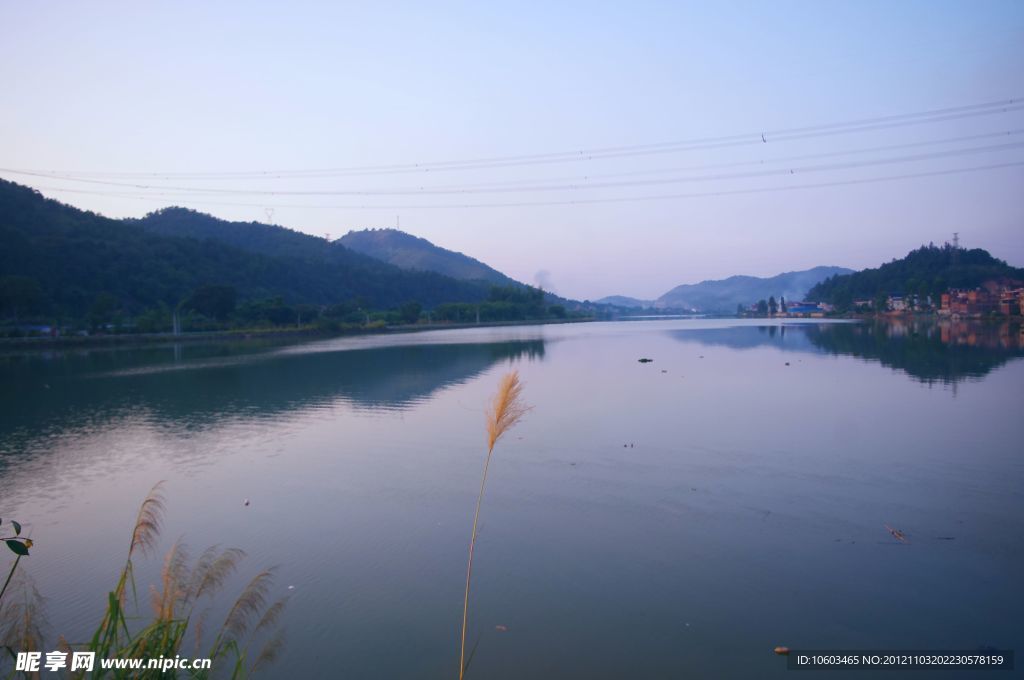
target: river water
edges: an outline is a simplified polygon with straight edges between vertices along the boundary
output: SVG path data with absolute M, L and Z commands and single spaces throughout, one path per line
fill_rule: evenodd
M 148 590 L 159 578 L 163 552 L 180 539 L 196 554 L 209 545 L 238 546 L 248 555 L 211 609 L 211 628 L 246 581 L 264 567 L 275 567 L 271 598 L 286 597 L 283 653 L 262 677 L 455 678 L 469 527 L 485 453 L 484 408 L 505 371 L 519 370 L 531 412 L 496 447 L 482 512 L 470 612 L 471 678 L 787 678 L 786 661 L 771 649 L 1024 649 L 1024 366 L 1019 327 L 1005 324 L 836 323 L 693 319 L 469 329 L 335 339 L 294 344 L 214 344 L 0 354 L 0 517 L 19 519 L 36 544 L 19 567 L 43 596 L 49 652 L 59 635 L 80 643 L 92 635 L 124 559 L 137 507 L 152 485 L 162 479 L 167 509 L 157 553 L 136 563 L 140 618 L 149 613 Z

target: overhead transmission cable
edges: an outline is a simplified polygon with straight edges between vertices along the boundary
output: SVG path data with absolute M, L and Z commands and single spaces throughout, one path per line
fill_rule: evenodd
M 341 205 L 285 204 L 247 203 L 220 201 L 189 201 L 194 204 L 239 207 L 353 210 L 463 209 L 507 208 L 640 202 L 785 192 L 812 189 L 861 185 L 918 178 L 935 177 L 1002 169 L 1024 167 L 1024 159 L 1000 163 L 862 178 L 858 178 L 803 184 L 721 190 L 702 192 L 638 195 L 633 196 L 505 202 L 429 204 L 349 204 Z M 36 187 L 51 191 L 107 196 L 143 200 L 162 200 L 163 196 L 52 187 Z
M 1024 109 L 1021 98 L 1009 98 L 985 103 L 858 119 L 849 121 L 665 142 L 593 148 L 571 151 L 412 163 L 295 170 L 222 171 L 214 172 L 121 172 L 33 170 L 20 169 L 20 173 L 66 179 L 91 177 L 165 179 L 268 179 L 361 176 L 384 174 L 439 172 L 587 161 L 712 149 L 815 138 L 934 123 L 973 117 L 995 115 Z M 5 169 L 11 173 L 17 169 Z
M 165 192 L 166 196 L 181 195 L 285 196 L 413 196 L 574 191 L 618 188 L 756 178 L 862 168 L 1011 150 L 1024 147 L 1024 142 L 1011 142 L 984 146 L 910 154 L 885 158 L 789 167 L 773 169 L 673 177 L 669 178 L 606 182 L 588 182 L 565 184 L 494 188 L 363 190 L 289 190 L 239 189 L 173 186 L 156 187 L 111 181 L 81 179 L 76 181 L 88 183 Z

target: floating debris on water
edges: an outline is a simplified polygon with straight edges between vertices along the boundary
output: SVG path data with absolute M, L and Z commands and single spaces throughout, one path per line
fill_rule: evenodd
M 905 534 L 900 530 L 892 527 L 887 524 L 883 525 L 895 539 L 902 543 L 907 543 L 908 541 Z

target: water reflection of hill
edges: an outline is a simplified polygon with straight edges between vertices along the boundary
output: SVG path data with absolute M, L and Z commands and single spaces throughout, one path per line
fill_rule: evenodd
M 0 407 L 4 415 L 0 430 L 0 454 L 21 448 L 12 442 L 46 433 L 53 434 L 138 409 L 161 421 L 189 427 L 236 415 L 255 417 L 278 414 L 343 399 L 362 409 L 400 409 L 425 399 L 439 389 L 471 379 L 499 361 L 543 357 L 543 340 L 520 340 L 489 343 L 397 346 L 330 352 L 273 352 L 253 355 L 251 347 L 211 346 L 179 348 L 149 348 L 129 351 L 68 354 L 25 354 L 0 357 Z
M 781 350 L 853 356 L 901 370 L 919 381 L 953 383 L 969 378 L 982 377 L 1012 359 L 1024 356 L 1024 344 L 1020 323 L 1000 322 L 908 320 L 897 319 L 859 323 L 746 326 L 690 331 L 670 331 L 671 335 L 680 340 L 744 349 L 762 346 L 773 346 Z
M 728 326 L 715 328 L 675 330 L 667 331 L 668 335 L 682 341 L 697 342 L 707 345 L 722 346 L 742 350 L 769 345 L 785 351 L 814 352 L 818 349 L 809 339 L 805 327 L 812 324 L 788 325 L 775 324 L 756 326 Z

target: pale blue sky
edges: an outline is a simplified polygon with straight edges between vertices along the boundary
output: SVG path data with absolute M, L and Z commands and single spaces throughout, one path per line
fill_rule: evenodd
M 0 6 L 0 168 L 91 173 L 185 173 L 343 168 L 511 156 L 633 145 L 805 127 L 1024 97 L 1024 2 L 498 3 L 8 2 Z M 453 171 L 288 178 L 154 178 L 75 175 L 58 179 L 0 172 L 3 177 L 42 188 L 47 195 L 113 216 L 136 216 L 168 204 L 186 205 L 229 219 L 264 220 L 271 205 L 275 222 L 310 233 L 340 235 L 353 228 L 394 225 L 450 248 L 466 252 L 526 282 L 545 270 L 556 292 L 581 299 L 620 294 L 654 298 L 676 284 L 737 274 L 766 275 L 823 264 L 874 266 L 927 241 L 941 242 L 959 230 L 964 245 L 986 247 L 1017 266 L 1024 265 L 1024 166 L 820 188 L 731 194 L 766 188 L 864 180 L 1024 162 L 1024 109 L 806 139 L 593 160 Z M 325 192 L 404 190 L 391 196 L 217 194 L 193 191 L 211 189 Z M 529 191 L 528 186 L 673 179 L 654 185 Z M 679 194 L 724 193 L 686 198 L 550 205 L 517 204 Z M 710 174 L 801 168 L 793 176 L 710 178 Z M 78 180 L 186 187 L 175 194 Z M 790 161 L 721 169 L 707 167 L 779 159 Z M 414 195 L 445 186 L 473 193 Z M 853 163 L 858 167 L 804 171 L 807 166 Z M 450 207 L 467 203 L 513 203 L 505 207 Z M 797 160 L 850 150 L 861 154 Z

